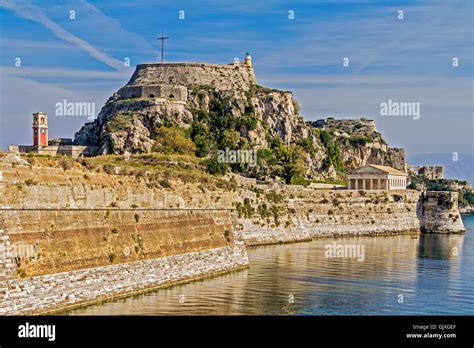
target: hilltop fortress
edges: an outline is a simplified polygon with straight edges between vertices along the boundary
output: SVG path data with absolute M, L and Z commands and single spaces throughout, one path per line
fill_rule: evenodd
M 244 64 L 238 61 L 228 64 L 216 64 L 188 62 L 174 63 L 151 63 L 139 64 L 128 83 L 118 91 L 114 97 L 119 100 L 141 98 L 164 98 L 170 100 L 187 101 L 188 95 L 188 88 L 195 86 L 209 86 L 218 90 L 226 91 L 229 90 L 241 90 L 248 91 L 252 86 L 256 85 L 256 77 L 251 62 L 251 56 L 247 53 Z
M 383 141 L 372 120 L 342 120 L 335 122 L 328 120 L 324 123 L 306 122 L 299 112 L 299 106 L 292 92 L 267 88 L 258 85 L 251 58 L 248 52 L 243 63 L 238 61 L 228 64 L 186 63 L 153 63 L 139 64 L 127 84 L 116 91 L 105 104 L 94 122 L 87 123 L 75 134 L 74 145 L 96 149 L 96 155 L 150 153 L 156 142 L 156 130 L 165 125 L 174 125 L 184 129 L 203 126 L 214 136 L 226 130 L 239 133 L 239 142 L 257 150 L 271 147 L 272 139 L 279 138 L 285 144 L 308 144 L 305 149 L 312 154 L 306 158 L 307 176 L 315 178 L 336 178 L 342 175 L 343 165 L 350 169 L 369 163 L 390 166 L 403 171 L 407 170 L 404 150 L 391 148 Z M 341 152 L 338 158 L 328 158 L 333 152 L 330 148 L 332 142 L 337 142 Z M 334 138 L 328 143 L 321 140 L 320 132 L 330 132 Z M 214 144 L 217 149 L 226 148 L 219 144 Z M 218 123 L 222 129 L 212 129 Z M 223 121 L 215 121 L 216 117 Z
M 153 63 L 139 64 L 128 83 L 118 92 L 121 96 L 128 90 L 140 87 L 147 87 L 152 96 L 145 94 L 133 96 L 136 98 L 143 97 L 159 97 L 172 99 L 176 97 L 162 91 L 171 91 L 174 87 L 179 91 L 183 88 L 197 86 L 207 85 L 219 90 L 237 90 L 241 89 L 246 91 L 256 84 L 256 78 L 252 66 L 245 63 L 218 64 L 198 63 L 184 63 Z M 153 95 L 153 88 L 157 88 Z

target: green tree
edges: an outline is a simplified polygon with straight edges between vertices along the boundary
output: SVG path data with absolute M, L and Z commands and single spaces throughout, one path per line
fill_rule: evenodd
M 155 136 L 156 142 L 153 148 L 154 152 L 168 153 L 189 154 L 193 154 L 196 150 L 196 146 L 186 133 L 186 130 L 182 128 L 175 126 L 170 127 L 160 127 L 155 130 Z
M 240 139 L 240 134 L 238 131 L 232 130 L 225 130 L 222 134 L 221 140 L 219 145 L 223 148 L 226 148 L 235 149 L 239 147 Z
M 344 164 L 343 164 L 341 151 L 339 145 L 335 142 L 334 137 L 330 131 L 325 130 L 321 130 L 319 134 L 322 143 L 326 150 L 326 158 L 323 163 L 323 167 L 327 170 L 332 165 L 336 171 L 340 173 L 344 171 Z
M 206 165 L 207 169 L 207 171 L 211 174 L 220 174 L 225 175 L 228 170 L 229 166 L 227 163 L 223 163 L 219 162 L 217 156 L 216 158 L 215 156 L 205 160 L 204 164 Z
M 304 159 L 304 150 L 299 146 L 294 144 L 288 145 L 281 145 L 273 151 L 274 155 L 273 159 L 273 163 L 276 167 L 276 173 L 284 179 L 286 184 L 291 184 L 291 181 L 294 176 L 299 176 L 303 174 L 305 170 Z
M 205 157 L 216 150 L 216 143 L 207 125 L 202 122 L 196 121 L 192 124 L 190 132 L 191 138 L 194 142 L 196 146 L 196 156 L 201 157 Z

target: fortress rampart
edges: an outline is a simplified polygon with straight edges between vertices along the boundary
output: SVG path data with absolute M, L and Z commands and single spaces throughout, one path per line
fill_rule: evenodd
M 147 85 L 145 86 L 125 86 L 120 89 L 117 93 L 121 100 L 127 99 L 142 98 L 163 98 L 173 100 L 186 101 L 188 96 L 188 92 L 186 87 L 181 86 L 163 85 Z
M 260 187 L 260 196 L 254 190 L 242 188 L 236 191 L 209 190 L 205 191 L 177 186 L 173 191 L 148 187 L 145 182 L 128 175 L 112 175 L 90 171 L 85 176 L 83 171 L 19 165 L 0 164 L 0 314 L 37 314 L 91 303 L 102 300 L 131 294 L 162 286 L 236 270 L 248 266 L 248 260 L 245 245 L 269 244 L 302 241 L 324 236 L 389 234 L 421 231 L 439 233 L 463 232 L 464 228 L 457 209 L 456 195 L 449 192 L 425 193 L 411 190 L 362 192 L 347 190 L 315 190 L 298 186 Z M 270 192 L 273 197 L 281 195 L 279 204 L 266 200 L 268 210 L 279 215 L 279 224 L 275 225 L 276 216 L 261 218 L 263 200 Z M 251 215 L 241 216 L 236 203 L 250 202 L 246 209 Z
M 209 85 L 219 90 L 248 90 L 252 85 L 256 84 L 256 78 L 252 67 L 242 63 L 230 64 L 187 63 L 147 63 L 137 65 L 136 69 L 130 80 L 126 86 L 139 86 L 158 85 L 185 86 L 189 88 L 193 86 Z

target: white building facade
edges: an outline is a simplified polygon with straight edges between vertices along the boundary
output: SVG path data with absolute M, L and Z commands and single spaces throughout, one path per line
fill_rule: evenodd
M 354 170 L 348 174 L 348 189 L 353 190 L 402 190 L 406 189 L 407 181 L 407 174 L 392 167 L 386 166 L 368 164 Z

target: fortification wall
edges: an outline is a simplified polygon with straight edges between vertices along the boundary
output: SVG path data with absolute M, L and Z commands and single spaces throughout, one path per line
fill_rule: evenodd
M 2 179 L 0 183 L 0 207 L 60 209 L 68 208 L 91 209 L 107 209 L 120 208 L 124 209 L 137 208 L 172 209 L 187 208 L 202 209 L 206 208 L 221 209 L 230 209 L 235 198 L 235 193 L 226 191 L 208 190 L 203 191 L 194 185 L 190 184 L 181 185 L 175 189 L 164 189 L 160 187 L 148 187 L 145 179 L 130 175 L 112 175 L 90 171 L 86 174 L 82 171 L 72 169 L 65 171 L 59 168 L 32 167 L 0 163 L 0 171 Z
M 424 166 L 411 166 L 411 168 L 416 174 L 425 176 L 429 179 L 433 180 L 442 179 L 444 178 L 444 166 L 426 165 L 422 165 Z
M 160 85 L 148 85 L 144 86 L 126 86 L 121 88 L 117 93 L 120 99 L 148 98 L 164 98 L 172 100 L 187 101 L 187 88 L 182 86 Z
M 459 211 L 458 204 L 458 192 L 436 191 L 428 191 L 421 196 L 421 214 L 423 217 L 421 225 L 421 230 L 426 233 L 463 233 L 465 230 Z
M 0 190 L 0 314 L 23 314 L 42 313 L 142 291 L 161 286 L 226 272 L 248 266 L 248 260 L 244 244 L 239 233 L 234 231 L 233 225 L 234 221 L 229 210 L 179 209 L 177 201 L 142 185 L 142 190 L 133 191 L 141 184 L 135 182 L 122 191 L 125 176 L 91 173 L 89 178 L 84 178 L 84 172 L 71 170 L 66 173 L 58 168 L 31 168 L 24 166 L 1 165 L 2 180 Z M 175 208 L 159 209 L 153 206 L 164 206 L 169 205 Z M 147 204 L 147 208 L 134 208 L 138 204 Z
M 2 212 L 4 219 L 3 229 L 7 232 L 12 248 L 12 254 L 16 262 L 18 274 L 29 277 L 73 270 L 134 261 L 217 248 L 233 245 L 232 226 L 228 211 L 222 210 L 210 211 L 200 210 L 116 210 L 112 208 L 107 210 L 83 210 L 77 209 L 55 210 L 23 210 L 9 209 Z
M 244 246 L 240 247 L 225 247 L 138 261 L 91 268 L 21 279 L 8 279 L 0 280 L 0 315 L 41 314 L 94 303 L 98 301 L 130 295 L 164 286 L 215 275 L 246 267 L 249 263 Z
M 99 148 L 91 146 L 67 145 L 53 145 L 41 147 L 37 146 L 11 145 L 9 145 L 9 152 L 14 153 L 34 153 L 42 155 L 57 156 L 59 155 L 68 157 L 77 158 L 81 156 L 86 157 L 94 156 Z
M 284 191 L 272 190 L 278 195 L 282 195 L 282 202 L 270 204 L 263 201 L 253 192 L 244 197 L 251 201 L 252 216 L 241 214 L 239 221 L 246 245 L 255 245 L 304 241 L 320 237 L 352 235 L 369 235 L 420 232 L 420 218 L 417 212 L 420 192 L 407 190 L 393 191 L 371 191 L 364 192 L 344 190 L 319 190 L 300 187 Z
M 283 190 L 274 189 L 272 195 L 281 195 L 281 202 L 271 203 L 262 199 L 263 195 L 248 191 L 241 195 L 241 202 L 251 202 L 246 206 L 242 203 L 240 211 L 239 226 L 247 245 L 257 245 L 305 241 L 321 237 L 333 237 L 353 235 L 382 235 L 417 232 L 434 233 L 463 233 L 465 229 L 459 212 L 456 192 L 428 192 L 424 194 L 420 191 L 408 190 L 374 191 L 324 190 L 296 187 L 287 187 Z
M 243 268 L 249 264 L 246 251 L 240 235 L 233 233 L 232 219 L 229 211 L 181 210 L 80 210 L 76 209 L 58 210 L 22 210 L 10 209 L 1 211 L 4 221 L 0 238 L 0 314 L 26 314 L 39 313 L 142 291 L 156 287 Z
M 408 190 L 363 192 L 344 190 L 319 190 L 294 186 L 274 185 L 270 186 L 254 185 L 252 181 L 245 181 L 242 188 L 235 191 L 211 190 L 203 192 L 192 185 L 184 184 L 170 190 L 146 186 L 146 181 L 131 175 L 113 175 L 72 169 L 65 171 L 58 168 L 31 167 L 20 165 L 0 164 L 0 286 L 0 314 L 40 313 L 133 293 L 156 287 L 197 278 L 244 267 L 249 263 L 244 246 L 302 241 L 329 236 L 390 234 L 410 232 L 457 233 L 464 231 L 457 209 L 457 194 L 446 192 L 427 193 L 423 197 L 421 192 Z M 236 208 L 236 218 L 232 217 L 230 211 L 215 208 Z
M 226 64 L 188 63 L 151 63 L 147 64 L 139 64 L 127 85 L 128 86 L 138 86 L 164 84 L 165 85 L 180 85 L 189 87 L 203 85 L 208 85 L 220 90 L 248 90 L 252 84 L 256 84 L 256 78 L 253 69 L 244 64 Z

